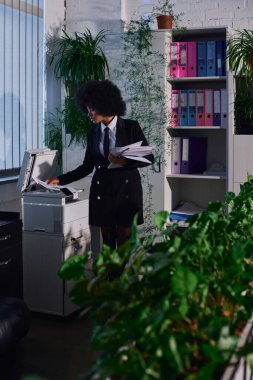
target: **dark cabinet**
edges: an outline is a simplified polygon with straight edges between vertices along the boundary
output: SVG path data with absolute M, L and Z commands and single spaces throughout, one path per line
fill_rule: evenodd
M 10 296 L 22 298 L 23 291 L 22 276 L 22 222 L 19 213 L 13 212 L 8 212 L 0 211 L 0 296 Z

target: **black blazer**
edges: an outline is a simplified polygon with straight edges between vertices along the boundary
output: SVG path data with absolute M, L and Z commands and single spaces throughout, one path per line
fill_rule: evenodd
M 88 133 L 87 138 L 87 147 L 83 163 L 75 169 L 59 176 L 60 184 L 63 185 L 73 182 L 85 177 L 93 172 L 94 168 L 102 168 L 107 166 L 104 157 L 100 154 L 99 147 L 101 128 L 100 123 L 95 125 L 94 125 Z M 143 141 L 142 145 L 149 145 L 138 122 L 131 120 L 118 117 L 116 129 L 116 146 L 123 146 L 140 141 Z M 149 165 L 149 163 L 131 160 L 128 160 L 128 163 L 121 169 L 135 169 Z M 153 154 L 145 156 L 152 163 L 154 162 L 154 158 Z

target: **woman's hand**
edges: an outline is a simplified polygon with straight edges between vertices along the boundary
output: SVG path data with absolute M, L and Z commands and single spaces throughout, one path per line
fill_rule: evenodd
M 123 166 L 127 164 L 128 160 L 125 157 L 121 156 L 115 156 L 110 153 L 108 157 L 108 159 L 111 163 L 116 164 L 123 165 Z
M 45 181 L 47 184 L 54 185 L 59 185 L 60 183 L 59 179 L 57 178 L 59 177 L 52 177 L 54 178 L 50 178 Z

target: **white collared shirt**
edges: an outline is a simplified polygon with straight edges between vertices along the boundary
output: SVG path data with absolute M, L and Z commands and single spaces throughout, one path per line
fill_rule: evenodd
M 117 117 L 116 115 L 108 125 L 104 125 L 101 121 L 101 135 L 99 145 L 99 149 L 101 154 L 104 155 L 103 149 L 104 135 L 104 131 L 107 126 L 109 129 L 110 150 L 115 147 L 116 141 L 116 131 Z

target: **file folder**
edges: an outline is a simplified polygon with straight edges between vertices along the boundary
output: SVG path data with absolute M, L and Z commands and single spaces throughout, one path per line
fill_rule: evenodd
M 216 41 L 207 41 L 207 76 L 216 76 Z
M 204 126 L 205 124 L 204 110 L 205 100 L 205 90 L 197 90 L 196 99 L 196 112 L 197 110 L 196 119 L 196 125 L 199 126 Z
M 205 126 L 212 126 L 213 124 L 213 90 L 211 89 L 205 89 L 205 108 L 204 106 L 205 112 Z
M 225 75 L 223 73 L 223 41 L 216 41 L 216 72 L 217 76 L 221 76 Z
M 197 45 L 196 41 L 189 41 L 187 45 L 187 76 L 190 77 L 196 77 L 197 75 Z
M 187 138 L 183 137 L 181 142 L 182 146 L 181 174 L 190 174 L 197 173 L 195 174 L 202 173 L 206 170 L 206 166 L 207 144 L 207 137 L 189 137 Z
M 181 160 L 181 137 L 173 137 L 171 141 L 172 145 L 171 150 L 171 173 L 174 174 L 180 174 Z
M 179 77 L 187 77 L 187 42 L 180 42 L 177 44 L 179 44 L 178 49 L 179 47 Z
M 227 128 L 228 124 L 228 104 L 227 89 L 224 89 L 224 88 L 220 90 L 221 100 L 221 127 L 226 128 Z
M 220 126 L 221 124 L 221 100 L 220 91 L 219 89 L 215 89 L 213 93 L 213 113 L 214 111 L 213 118 L 213 125 L 216 126 Z
M 180 108 L 179 112 L 180 116 L 180 126 L 188 126 L 188 91 L 186 90 L 181 90 L 179 94 L 180 102 Z
M 171 126 L 174 127 L 178 126 L 180 125 L 179 112 L 179 90 L 172 90 L 171 93 Z
M 196 126 L 196 90 L 188 90 L 188 125 L 191 126 Z
M 206 46 L 206 41 L 198 41 L 197 44 L 197 72 L 198 76 L 203 77 L 207 76 L 207 66 L 206 68 L 207 60 L 207 54 L 206 50 L 207 44 Z
M 225 76 L 226 76 L 226 61 L 227 63 L 226 58 L 227 58 L 226 53 L 227 48 L 226 41 L 222 41 L 222 75 Z
M 179 75 L 179 55 L 178 42 L 171 42 L 170 45 L 170 77 L 178 77 Z

